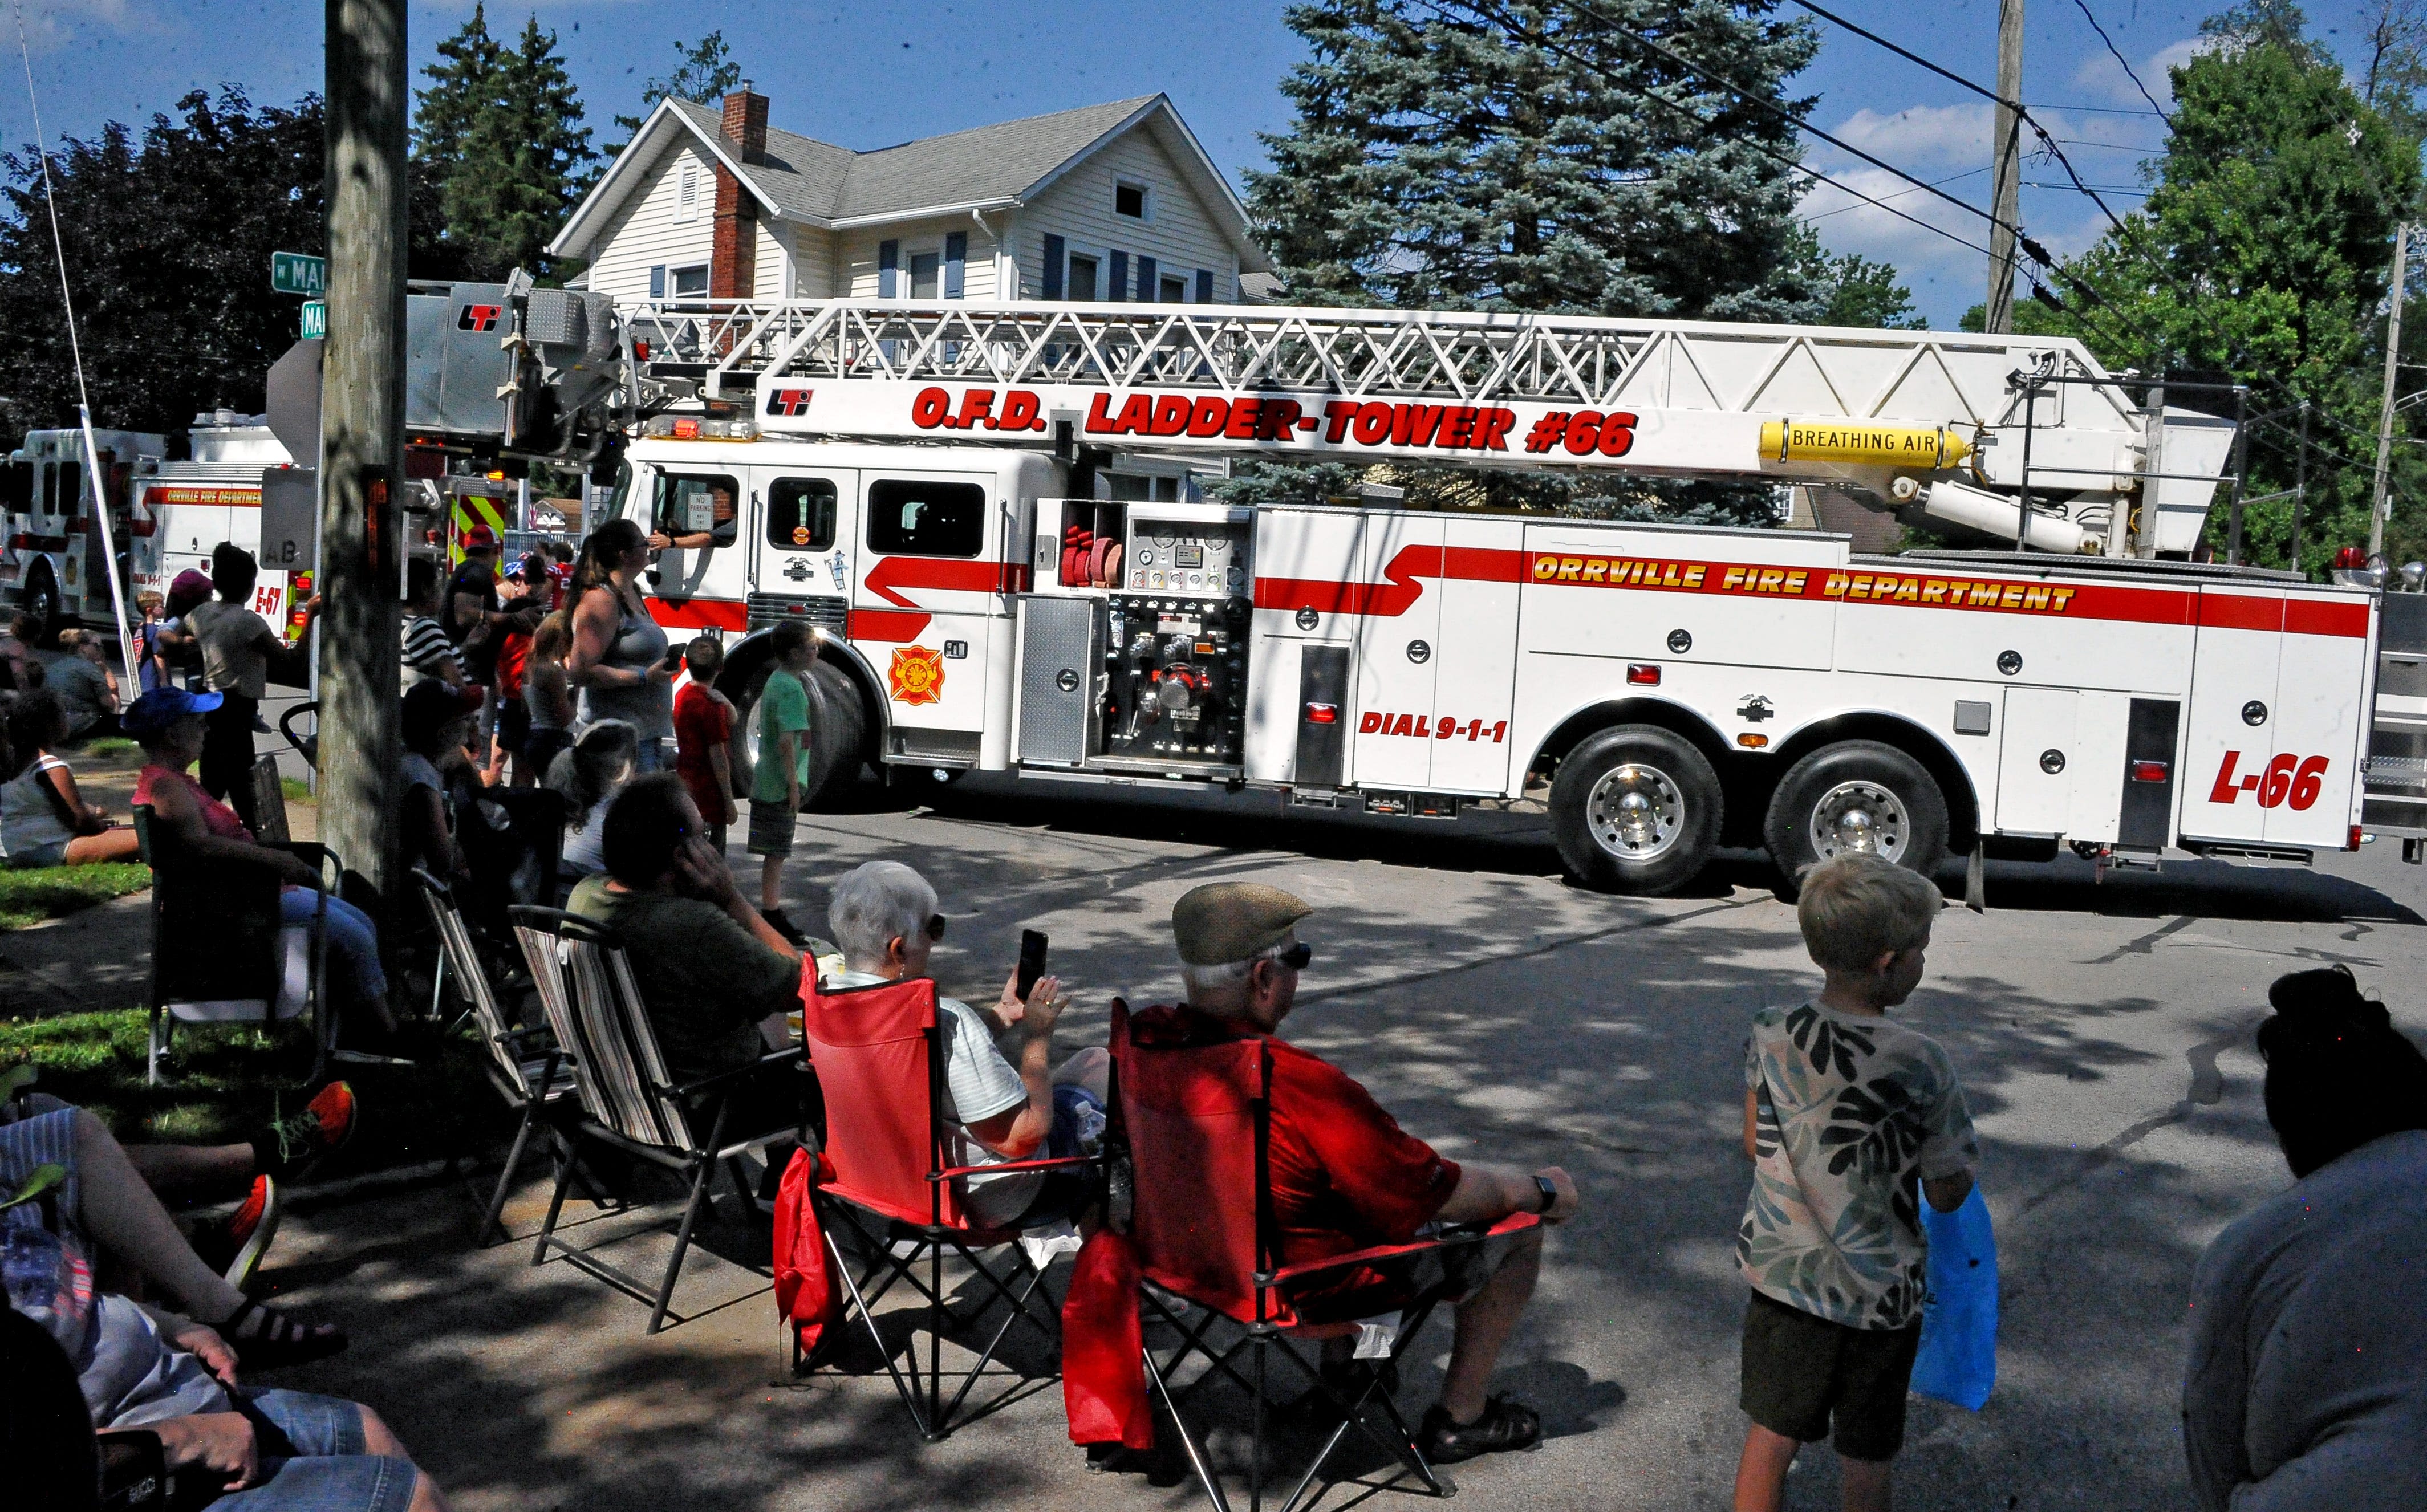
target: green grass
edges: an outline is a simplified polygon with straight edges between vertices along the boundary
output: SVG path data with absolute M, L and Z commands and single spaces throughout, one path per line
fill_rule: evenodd
M 90 759 L 112 759 L 136 754 L 140 750 L 134 740 L 123 737 L 101 737 L 89 741 L 81 750 L 81 755 Z
M 283 775 L 280 780 L 282 795 L 289 803 L 312 804 L 318 801 L 309 782 L 305 779 Z
M 138 863 L 108 863 L 0 871 L 0 931 L 15 930 L 76 911 L 150 886 L 150 870 Z
M 36 1089 L 92 1110 L 123 1142 L 211 1144 L 247 1139 L 272 1118 L 301 1108 L 313 1056 L 304 1024 L 179 1026 L 163 1066 L 170 1084 L 153 1088 L 145 1083 L 147 1019 L 140 1008 L 0 1022 L 0 1069 L 28 1061 L 40 1069 Z M 351 1146 L 314 1173 L 314 1180 L 485 1149 L 511 1134 L 511 1117 L 482 1074 L 483 1052 L 465 1032 L 452 1036 L 409 1032 L 398 1051 L 419 1063 L 409 1068 L 335 1065 L 334 1072 L 354 1084 L 363 1119 Z

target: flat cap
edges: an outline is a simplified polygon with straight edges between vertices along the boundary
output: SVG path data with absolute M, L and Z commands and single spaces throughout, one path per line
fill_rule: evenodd
M 1287 891 L 1258 883 L 1224 883 L 1197 886 L 1182 896 L 1174 906 L 1172 921 L 1178 952 L 1184 964 L 1203 966 L 1220 965 L 1246 960 L 1279 942 L 1297 921 L 1312 913 L 1311 905 Z

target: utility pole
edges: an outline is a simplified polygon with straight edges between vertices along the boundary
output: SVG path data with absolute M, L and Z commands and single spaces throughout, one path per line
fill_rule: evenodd
M 1996 93 L 2001 103 L 1995 107 L 1995 160 L 1990 277 L 1984 325 L 1986 333 L 2002 333 L 2012 331 L 2019 185 L 2021 116 L 2004 101 L 2019 105 L 2022 82 L 2024 0 L 2000 0 Z
M 408 72 L 405 0 L 326 0 L 326 194 L 329 244 L 327 335 L 322 375 L 319 742 L 320 833 L 350 877 L 370 885 L 388 907 L 399 897 L 392 796 L 399 727 L 399 588 L 404 398 Z
M 2394 420 L 2406 267 L 2408 225 L 2398 225 L 2389 295 L 2389 312 L 2380 426 L 2374 467 L 2370 525 L 2369 555 L 2371 562 L 2382 554 L 2388 489 L 2389 458 Z

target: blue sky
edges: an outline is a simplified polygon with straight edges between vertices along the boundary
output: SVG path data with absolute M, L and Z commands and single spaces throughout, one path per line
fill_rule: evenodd
M 780 126 L 862 150 L 944 130 L 1164 89 L 1231 177 L 1264 161 L 1257 132 L 1283 130 L 1290 116 L 1276 83 L 1302 52 L 1276 0 L 1236 0 L 1223 7 L 1175 0 L 1001 0 L 839 5 L 743 4 L 722 0 L 529 0 L 489 8 L 493 31 L 515 31 L 529 13 L 555 31 L 595 127 L 633 110 L 644 79 L 672 70 L 675 43 L 722 27 Z M 109 119 L 139 122 L 193 87 L 240 82 L 257 102 L 285 102 L 321 83 L 322 0 L 24 0 L 47 133 L 89 136 Z M 1818 98 L 1814 122 L 1976 205 L 1988 200 L 1989 106 L 1860 39 L 1824 24 L 1821 54 L 1798 89 Z M 2137 203 L 2137 163 L 2162 142 L 2162 123 L 2101 44 L 2075 0 L 2031 0 L 2024 92 L 2092 186 L 2116 186 L 2110 205 Z M 1980 255 L 1823 187 L 1805 202 L 1826 244 L 1895 262 L 1933 323 L 1950 324 L 1982 296 L 1987 272 Z M 1844 0 L 1829 7 L 1963 75 L 1993 78 L 1997 0 Z M 2163 104 L 2165 63 L 2185 57 L 2210 5 L 2087 0 L 2121 52 Z M 1980 241 L 1983 223 L 1815 142 L 1808 161 L 1931 222 Z M 2072 189 L 2025 187 L 2022 219 L 2035 236 L 2061 252 L 2088 244 L 2101 222 L 2098 210 Z M 413 5 L 410 36 L 418 68 L 471 11 L 469 1 Z M 2356 53 L 2370 0 L 2331 0 L 2307 7 L 2313 24 L 2346 58 Z M 22 84 L 0 84 L 0 141 L 25 142 L 33 134 Z M 2055 164 L 2029 163 L 2026 186 L 2061 181 Z

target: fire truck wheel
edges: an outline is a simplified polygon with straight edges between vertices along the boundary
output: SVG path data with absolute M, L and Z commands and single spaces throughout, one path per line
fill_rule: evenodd
M 1893 746 L 1872 741 L 1849 741 L 1820 748 L 1798 761 L 1775 789 L 1763 827 L 1767 850 L 1790 884 L 1805 867 L 1847 851 L 1867 851 L 1929 876 L 1945 857 L 1948 829 L 1946 805 L 1934 778 L 1913 757 Z
M 1555 839 L 1563 859 L 1579 881 L 1600 890 L 1638 895 L 1661 895 L 1680 887 L 1703 868 L 1720 836 L 1723 799 L 1713 766 L 1692 743 L 1669 730 L 1650 725 L 1621 725 L 1589 738 L 1560 763 L 1549 799 Z
M 31 571 L 21 599 L 22 609 L 40 619 L 46 634 L 54 634 L 62 627 L 60 617 L 60 594 L 48 564 L 38 562 Z
M 857 690 L 847 675 L 839 669 L 822 660 L 810 670 L 810 689 L 816 707 L 814 713 L 812 776 L 816 793 L 811 803 L 832 803 L 857 782 L 865 755 L 865 712 Z

